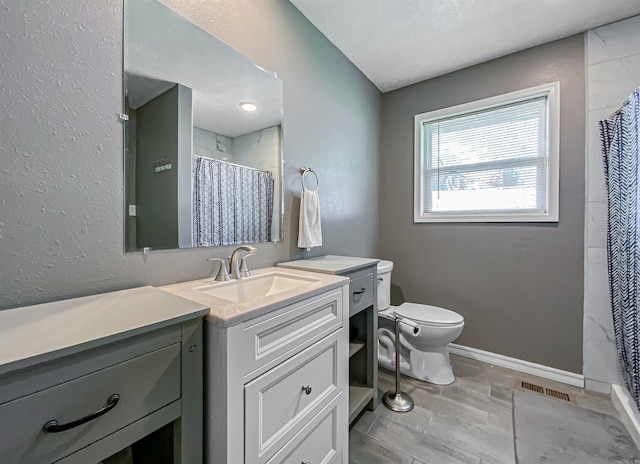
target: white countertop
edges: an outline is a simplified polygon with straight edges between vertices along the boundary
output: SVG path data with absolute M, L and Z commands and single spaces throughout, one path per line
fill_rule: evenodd
M 202 316 L 209 312 L 206 306 L 172 295 L 152 287 L 142 287 L 127 290 L 0 311 L 0 375 L 96 347 Z
M 292 269 L 307 270 L 321 273 L 338 275 L 353 271 L 358 269 L 376 264 L 380 261 L 379 259 L 352 257 L 332 255 L 326 255 L 321 257 L 278 263 L 277 266 Z
M 228 285 L 239 282 L 235 280 L 220 282 L 215 281 L 213 277 L 207 279 L 203 279 L 165 286 L 160 289 L 194 301 L 209 307 L 210 311 L 206 318 L 209 321 L 223 327 L 233 326 L 280 308 L 286 305 L 294 303 L 348 283 L 350 279 L 343 277 L 326 275 L 296 270 L 270 267 L 251 271 L 253 276 L 257 276 L 274 272 L 309 278 L 314 280 L 306 285 L 269 296 L 264 297 L 257 301 L 237 303 L 210 295 L 196 289 L 205 285 Z

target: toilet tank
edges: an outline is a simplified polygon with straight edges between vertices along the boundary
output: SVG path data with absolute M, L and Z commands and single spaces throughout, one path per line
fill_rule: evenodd
M 378 311 L 386 310 L 390 305 L 390 295 L 391 273 L 393 266 L 393 262 L 382 260 L 377 263 L 377 278 L 378 280 L 377 285 Z

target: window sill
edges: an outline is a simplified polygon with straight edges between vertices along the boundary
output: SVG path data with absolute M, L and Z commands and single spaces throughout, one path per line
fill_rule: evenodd
M 506 213 L 502 214 L 496 213 L 430 213 L 428 214 L 414 215 L 414 223 L 517 223 L 521 222 L 534 223 L 559 223 L 558 214 L 542 213 L 524 213 L 520 214 L 514 213 Z

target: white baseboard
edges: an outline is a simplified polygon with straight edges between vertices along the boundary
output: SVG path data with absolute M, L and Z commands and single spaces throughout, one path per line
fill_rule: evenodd
M 453 344 L 449 344 L 448 349 L 450 353 L 461 356 L 507 368 L 532 375 L 555 381 L 582 388 L 584 387 L 584 376 L 582 375 L 526 361 L 474 348 Z
M 616 384 L 611 385 L 611 398 L 613 403 L 629 433 L 637 446 L 640 450 L 640 414 L 633 398 L 625 386 Z
M 611 388 L 612 384 L 610 383 L 595 380 L 587 378 L 585 378 L 585 389 L 608 395 L 612 394 L 611 393 Z

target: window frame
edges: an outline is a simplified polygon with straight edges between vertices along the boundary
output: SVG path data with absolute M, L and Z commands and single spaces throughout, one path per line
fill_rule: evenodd
M 559 222 L 559 141 L 560 119 L 560 85 L 557 81 L 472 102 L 414 115 L 414 223 L 456 222 Z M 516 210 L 477 212 L 464 211 L 440 212 L 424 212 L 423 177 L 424 162 L 423 155 L 423 132 L 422 127 L 424 123 L 460 116 L 478 111 L 491 109 L 526 101 L 545 96 L 548 132 L 547 139 L 546 203 L 544 211 L 537 212 Z

